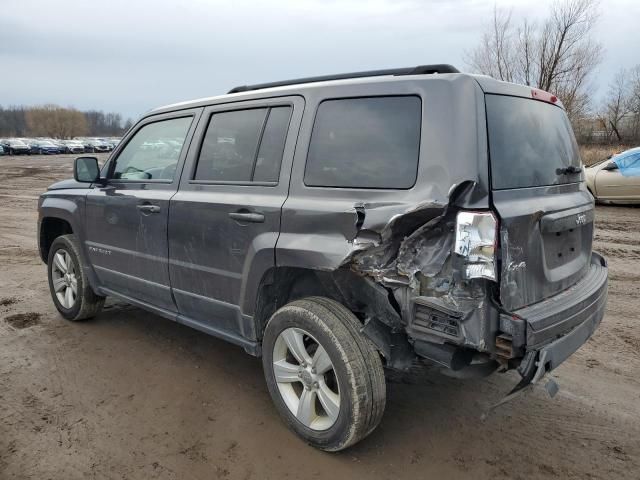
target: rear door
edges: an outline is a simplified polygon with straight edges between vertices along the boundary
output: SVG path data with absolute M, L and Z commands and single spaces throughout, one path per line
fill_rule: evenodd
M 175 311 L 175 305 L 171 296 L 169 282 L 167 228 L 170 200 L 177 190 L 178 181 L 186 152 L 186 145 L 197 121 L 198 109 L 173 114 L 150 117 L 139 124 L 134 132 L 126 139 L 126 143 L 109 162 L 106 186 L 93 186 L 86 198 L 86 251 L 102 286 L 111 291 L 166 310 Z
M 179 190 L 171 202 L 169 221 L 169 244 L 171 285 L 178 310 L 185 322 L 221 335 L 232 341 L 236 339 L 257 339 L 251 320 L 255 301 L 255 293 L 264 272 L 274 266 L 274 251 L 280 228 L 281 207 L 287 197 L 292 158 L 304 103 L 302 97 L 282 97 L 214 106 L 205 109 L 197 131 L 198 143 L 191 148 Z
M 582 172 L 573 173 L 570 167 L 581 167 L 577 145 L 566 113 L 561 107 L 547 102 L 514 96 L 485 94 L 488 132 L 493 205 L 500 218 L 501 230 L 500 240 L 501 264 L 500 297 L 504 307 L 511 311 L 547 298 L 571 286 L 584 276 L 588 270 L 591 256 L 594 218 L 593 201 L 585 185 Z

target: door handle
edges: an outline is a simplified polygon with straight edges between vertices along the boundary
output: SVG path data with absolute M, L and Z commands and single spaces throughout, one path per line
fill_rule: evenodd
M 140 212 L 148 214 L 155 213 L 159 213 L 160 211 L 160 207 L 156 205 L 148 204 L 140 204 L 142 205 L 137 205 L 137 208 Z
M 240 211 L 236 212 L 229 212 L 229 217 L 235 220 L 239 223 L 262 223 L 266 220 L 264 214 L 260 213 L 245 211 Z

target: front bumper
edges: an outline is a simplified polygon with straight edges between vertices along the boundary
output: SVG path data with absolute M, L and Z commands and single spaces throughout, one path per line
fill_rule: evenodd
M 519 369 L 522 376 L 537 381 L 546 373 L 554 369 L 563 362 L 587 341 L 601 322 L 604 315 L 608 291 L 608 268 L 605 258 L 593 252 L 589 271 L 583 279 L 568 289 L 543 301 L 516 311 L 511 316 L 501 313 L 500 320 L 501 329 L 511 334 L 514 350 L 520 349 L 524 351 L 524 358 Z

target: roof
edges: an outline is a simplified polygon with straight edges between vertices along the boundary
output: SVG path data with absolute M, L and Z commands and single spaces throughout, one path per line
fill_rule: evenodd
M 360 83 L 380 82 L 382 76 L 386 81 L 399 80 L 409 80 L 422 79 L 428 76 L 462 74 L 454 67 L 447 64 L 434 64 L 392 69 L 367 71 L 310 77 L 250 85 L 238 86 L 231 89 L 227 94 L 201 98 L 167 105 L 153 109 L 148 113 L 157 113 L 164 111 L 193 108 L 216 102 L 225 98 L 232 98 L 239 100 L 256 96 L 251 94 L 266 92 L 271 94 L 275 93 L 281 95 L 292 94 L 303 90 L 322 87 L 346 85 Z
M 500 81 L 488 76 L 462 73 L 452 66 L 447 64 L 436 64 L 394 69 L 359 72 L 303 78 L 252 85 L 235 87 L 226 94 L 196 99 L 167 105 L 153 109 L 148 114 L 154 114 L 201 107 L 225 101 L 233 102 L 260 98 L 266 96 L 283 96 L 299 94 L 311 89 L 386 82 L 403 82 L 441 78 L 464 77 L 473 78 L 485 93 L 494 93 L 531 98 L 532 88 L 527 86 Z

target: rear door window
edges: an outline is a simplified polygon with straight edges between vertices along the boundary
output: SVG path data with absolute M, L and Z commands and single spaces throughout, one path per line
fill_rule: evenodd
M 306 186 L 393 189 L 407 189 L 412 187 L 416 181 L 419 152 L 421 121 L 421 99 L 416 96 L 387 96 L 328 100 L 321 103 L 318 108 L 312 133 L 307 160 L 304 179 Z
M 252 181 L 277 182 L 279 177 L 285 142 L 291 115 L 291 107 L 284 106 L 271 108 L 268 114 L 255 164 Z
M 195 173 L 195 180 L 217 182 L 277 182 L 291 113 L 291 106 L 259 108 L 214 113 L 211 117 L 203 141 Z
M 580 180 L 582 176 L 562 174 L 561 170 L 571 165 L 580 166 L 580 159 L 577 145 L 570 123 L 564 110 L 557 106 L 536 100 L 517 97 L 489 94 L 485 96 L 491 166 L 492 185 L 494 189 L 522 188 L 575 182 Z

